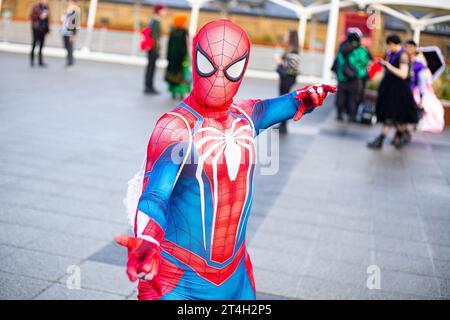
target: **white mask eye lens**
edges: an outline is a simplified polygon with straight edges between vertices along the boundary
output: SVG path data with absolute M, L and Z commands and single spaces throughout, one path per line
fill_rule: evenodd
M 245 67 L 247 59 L 247 57 L 245 57 L 226 68 L 225 73 L 228 79 L 232 81 L 238 81 L 241 77 Z
M 197 48 L 196 59 L 197 70 L 200 75 L 204 77 L 207 77 L 211 75 L 215 72 L 215 68 L 208 58 L 198 49 Z

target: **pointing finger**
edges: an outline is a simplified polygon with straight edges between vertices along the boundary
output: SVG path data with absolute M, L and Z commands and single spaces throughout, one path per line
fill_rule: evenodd
M 322 86 L 325 91 L 326 92 L 335 93 L 337 90 L 337 88 L 333 86 L 327 85 L 322 85 Z
M 115 241 L 120 245 L 127 247 L 128 247 L 130 237 L 119 234 L 118 233 L 115 237 Z
M 296 121 L 300 120 L 303 116 L 307 109 L 308 108 L 302 105 L 297 111 L 294 116 L 293 120 Z
M 133 282 L 137 280 L 138 276 L 136 269 L 134 265 L 131 265 L 127 266 L 126 272 L 130 280 L 131 281 Z
M 136 248 L 140 243 L 141 242 L 140 239 L 133 237 L 126 236 L 118 234 L 118 235 L 115 236 L 115 240 L 118 244 L 126 247 L 131 250 Z

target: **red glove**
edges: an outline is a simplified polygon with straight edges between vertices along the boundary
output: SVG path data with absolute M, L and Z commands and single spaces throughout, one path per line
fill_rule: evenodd
M 311 108 L 315 108 L 321 106 L 328 93 L 332 93 L 336 92 L 336 87 L 328 85 L 311 85 L 297 90 L 297 93 L 295 99 L 299 101 L 300 105 L 293 119 L 296 121 L 300 120 L 307 110 Z
M 120 234 L 115 237 L 116 242 L 120 245 L 128 248 L 128 258 L 126 270 L 129 280 L 135 282 L 138 278 L 149 281 L 153 280 L 155 289 L 161 292 L 161 287 L 157 276 L 159 265 L 160 250 L 158 245 L 140 238 L 121 235 Z

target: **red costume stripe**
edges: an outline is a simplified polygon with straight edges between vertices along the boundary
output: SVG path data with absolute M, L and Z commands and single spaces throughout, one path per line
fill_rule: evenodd
M 161 245 L 162 250 L 166 252 L 181 262 L 187 265 L 195 271 L 200 276 L 216 285 L 219 285 L 226 281 L 234 272 L 237 268 L 246 252 L 244 242 L 238 249 L 234 258 L 229 264 L 221 268 L 211 266 L 201 257 L 181 247 L 174 243 L 164 239 Z

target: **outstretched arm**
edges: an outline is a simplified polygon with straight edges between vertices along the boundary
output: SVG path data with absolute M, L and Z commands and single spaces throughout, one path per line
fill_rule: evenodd
M 150 139 L 147 151 L 147 160 L 143 186 L 143 191 L 138 204 L 134 227 L 135 237 L 130 237 L 119 235 L 115 239 L 119 244 L 128 248 L 127 274 L 132 282 L 140 278 L 152 280 L 158 270 L 159 248 L 167 226 L 167 208 L 169 199 L 183 165 L 187 158 L 190 145 L 190 128 L 188 123 L 180 116 L 174 113 L 168 113 L 159 119 Z
M 328 93 L 336 91 L 335 87 L 324 85 L 314 85 L 302 88 L 285 95 L 270 99 L 256 101 L 253 106 L 251 113 L 251 117 L 255 125 L 256 131 L 268 128 L 273 125 L 282 121 L 293 119 L 296 121 L 300 120 L 303 115 L 310 112 L 316 107 L 321 106 Z

